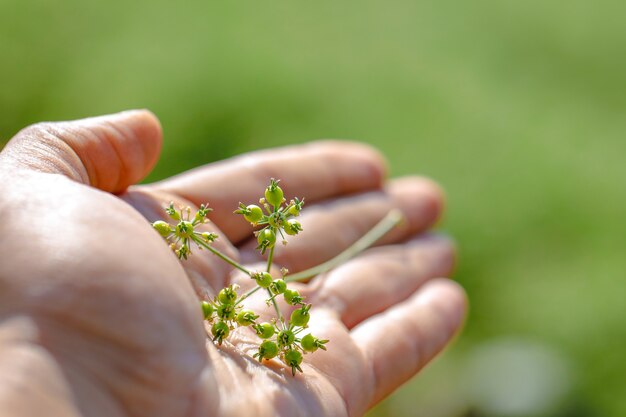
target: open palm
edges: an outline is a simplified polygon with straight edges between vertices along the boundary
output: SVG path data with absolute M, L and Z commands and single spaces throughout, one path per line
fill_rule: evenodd
M 134 186 L 155 164 L 162 144 L 159 123 L 150 112 L 136 111 L 74 122 L 35 125 L 17 134 L 0 155 L 0 232 L 0 410 L 12 410 L 14 415 L 157 416 L 301 416 L 359 416 L 417 372 L 443 348 L 458 329 L 464 317 L 465 299 L 462 289 L 446 278 L 453 265 L 453 248 L 446 238 L 424 233 L 436 221 L 442 208 L 442 194 L 430 180 L 410 177 L 386 182 L 383 159 L 369 147 L 353 143 L 327 141 L 249 154 L 206 166 L 156 184 Z M 294 273 L 332 258 L 365 233 L 392 208 L 399 208 L 408 220 L 374 247 L 346 264 L 297 287 L 314 306 L 309 325 L 314 335 L 331 340 L 327 351 L 306 355 L 302 373 L 293 378 L 289 369 L 277 361 L 260 363 L 252 357 L 259 340 L 247 329 L 238 330 L 218 348 L 207 337 L 197 299 L 212 295 L 232 281 L 246 288 L 252 284 L 205 250 L 180 263 L 146 220 L 162 219 L 164 202 L 193 206 L 208 202 L 213 209 L 207 228 L 221 235 L 216 245 L 229 255 L 251 265 L 263 261 L 254 250 L 251 226 L 232 213 L 239 202 L 255 203 L 270 177 L 280 178 L 287 197 L 305 197 L 307 203 L 300 219 L 305 230 L 285 247 L 277 248 L 275 262 Z M 272 318 L 262 294 L 245 302 Z M 280 305 L 288 315 L 290 306 Z

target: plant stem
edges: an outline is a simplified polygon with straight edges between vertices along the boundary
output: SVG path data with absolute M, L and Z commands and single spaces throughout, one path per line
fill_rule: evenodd
M 398 210 L 391 210 L 385 217 L 364 235 L 350 246 L 338 255 L 330 260 L 316 266 L 289 276 L 285 278 L 286 282 L 302 281 L 325 272 L 352 258 L 371 246 L 394 227 L 398 225 L 404 218 L 403 214 Z
M 319 274 L 323 273 L 348 260 L 357 255 L 369 247 L 393 228 L 399 224 L 404 218 L 401 212 L 397 210 L 392 210 L 378 223 L 374 227 L 348 248 L 332 259 L 319 265 L 284 278 L 286 282 L 302 281 Z M 256 287 L 244 294 L 241 298 L 238 303 L 250 296 L 260 289 L 260 287 Z
M 235 304 L 235 306 L 239 305 L 242 302 L 247 298 L 252 295 L 260 289 L 262 288 L 260 286 L 256 286 L 247 292 L 243 295 L 239 299 Z
M 274 256 L 275 246 L 272 246 L 269 252 L 268 257 L 266 271 L 267 272 L 269 273 L 271 270 L 272 265 Z
M 193 240 L 199 245 L 210 251 L 217 256 L 234 267 L 240 270 L 250 276 L 252 275 L 252 272 L 234 260 L 200 239 L 193 235 Z
M 284 325 L 282 313 L 279 308 L 275 299 L 269 288 L 266 288 L 267 292 L 270 297 L 271 301 L 276 312 L 278 321 Z M 268 255 L 268 258 L 266 272 L 270 273 L 271 269 L 274 255 L 275 247 L 276 246 L 272 246 Z M 245 294 L 244 297 L 248 297 Z

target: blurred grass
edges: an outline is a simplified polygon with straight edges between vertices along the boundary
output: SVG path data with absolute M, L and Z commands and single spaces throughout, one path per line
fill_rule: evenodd
M 498 2 L 493 0 L 420 2 L 333 1 L 271 3 L 190 1 L 180 4 L 164 1 L 106 2 L 1 0 L 0 11 L 0 141 L 4 142 L 24 125 L 43 120 L 69 119 L 147 106 L 161 118 L 166 136 L 163 158 L 149 179 L 158 179 L 198 165 L 249 150 L 328 137 L 359 139 L 381 148 L 390 160 L 392 175 L 419 173 L 435 178 L 447 189 L 449 209 L 442 228 L 455 236 L 461 249 L 457 277 L 469 292 L 472 310 L 464 335 L 445 358 L 378 408 L 372 415 L 459 415 L 467 412 L 462 405 L 448 409 L 444 405 L 458 403 L 458 368 L 474 345 L 511 334 L 538 341 L 558 352 L 573 365 L 573 393 L 555 415 L 626 415 L 626 303 L 624 299 L 626 236 L 626 28 L 626 3 L 611 0 Z M 424 392 L 430 393 L 425 402 L 415 401 Z

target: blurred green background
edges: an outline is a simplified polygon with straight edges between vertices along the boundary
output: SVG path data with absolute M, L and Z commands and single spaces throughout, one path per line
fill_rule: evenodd
M 235 1 L 88 1 L 0 0 L 0 144 L 25 125 L 42 120 L 70 119 L 147 106 L 161 118 L 166 138 L 163 157 L 150 179 L 158 179 L 198 165 L 249 150 L 322 138 L 352 138 L 374 144 L 388 156 L 393 176 L 416 173 L 432 176 L 447 190 L 449 208 L 441 228 L 457 238 L 461 254 L 456 278 L 467 288 L 472 306 L 465 332 L 445 355 L 372 412 L 372 416 L 626 416 L 626 218 L 626 1 L 408 1 Z

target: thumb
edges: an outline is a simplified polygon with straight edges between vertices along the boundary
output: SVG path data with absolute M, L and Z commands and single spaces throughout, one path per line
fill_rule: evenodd
M 61 174 L 72 179 L 108 192 L 118 193 L 145 177 L 155 165 L 161 149 L 162 137 L 160 124 L 155 115 L 146 110 L 133 110 L 115 114 L 67 122 L 46 122 L 33 125 L 22 130 L 10 141 L 0 155 L 0 163 L 20 169 L 28 169 L 46 173 Z

